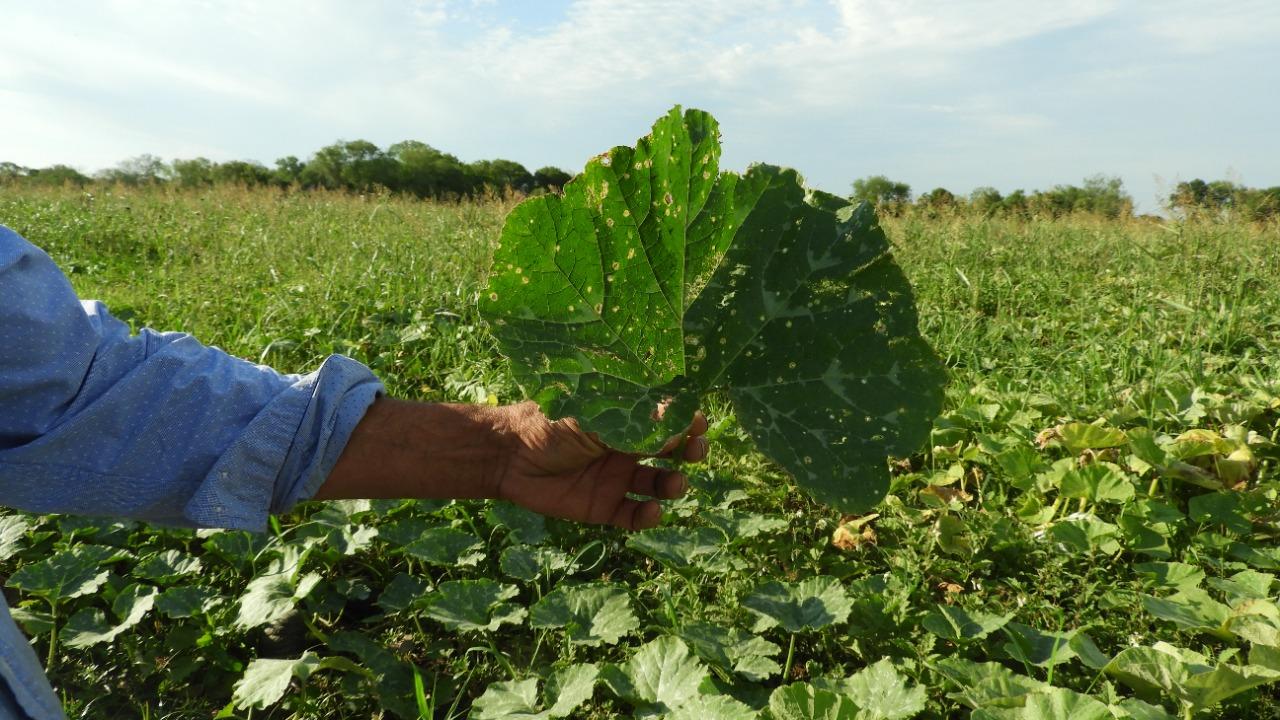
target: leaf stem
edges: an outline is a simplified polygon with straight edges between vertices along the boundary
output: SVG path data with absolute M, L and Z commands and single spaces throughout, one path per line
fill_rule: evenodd
M 791 673 L 793 661 L 796 642 L 796 633 L 791 633 L 790 638 L 784 671 L 783 680 L 785 681 Z

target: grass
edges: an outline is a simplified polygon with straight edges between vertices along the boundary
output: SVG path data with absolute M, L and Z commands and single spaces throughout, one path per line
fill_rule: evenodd
M 953 373 L 948 400 L 931 447 L 898 468 L 892 496 L 869 525 L 876 538 L 845 550 L 830 542 L 843 518 L 810 503 L 751 448 L 715 400 L 708 409 L 717 429 L 713 463 L 697 475 L 691 499 L 672 504 L 670 527 L 701 528 L 723 517 L 783 518 L 783 526 L 733 538 L 707 561 L 672 562 L 634 548 L 623 533 L 512 516 L 481 503 L 308 506 L 281 521 L 271 536 L 167 530 L 51 516 L 29 519 L 30 531 L 1 552 L 3 576 L 79 544 L 126 548 L 102 594 L 65 600 L 59 618 L 108 603 L 139 577 L 139 563 L 166 550 L 202 560 L 200 576 L 156 583 L 204 587 L 220 600 L 184 619 L 155 611 L 113 642 L 76 650 L 61 643 L 51 674 L 73 717 L 323 717 L 462 715 L 490 683 L 546 675 L 570 662 L 623 663 L 645 642 L 705 620 L 752 632 L 756 618 L 741 606 L 766 575 L 787 582 L 822 574 L 839 578 L 853 597 L 849 620 L 806 633 L 758 632 L 791 659 L 780 672 L 757 683 L 704 657 L 715 690 L 756 706 L 779 684 L 847 675 L 888 656 L 908 683 L 925 688 L 924 717 L 963 716 L 969 709 L 941 661 L 996 662 L 1019 674 L 1114 702 L 1134 691 L 1076 658 L 1057 662 L 1016 652 L 1027 632 L 1085 631 L 1106 656 L 1161 640 L 1212 656 L 1255 643 L 1216 637 L 1147 613 L 1141 596 L 1164 593 L 1137 565 L 1155 560 L 1182 560 L 1219 579 L 1245 568 L 1279 570 L 1273 449 L 1280 426 L 1280 233 L 1275 226 L 1133 221 L 932 219 L 909 217 L 884 220 L 900 261 L 916 287 L 922 329 Z M 187 331 L 236 355 L 292 372 L 306 372 L 338 351 L 370 365 L 397 396 L 434 401 L 516 401 L 518 395 L 474 306 L 509 200 L 444 205 L 383 196 L 232 190 L 11 191 L 0 187 L 0 221 L 49 251 L 83 296 L 100 299 L 133 325 Z M 420 602 L 446 580 L 492 578 L 518 587 L 518 604 L 531 605 L 560 585 L 605 580 L 629 586 L 640 625 L 616 645 L 573 645 L 562 631 L 511 623 L 494 632 L 450 632 Z M 1127 432 L 1129 444 L 1146 428 L 1172 439 L 1194 427 L 1222 436 L 1238 425 L 1257 435 L 1240 509 L 1213 517 L 1190 512 L 1204 490 L 1141 468 L 1127 448 L 1068 451 L 1060 428 L 1069 421 L 1100 422 Z M 1192 514 L 1163 533 L 1168 552 L 1143 551 L 1136 527 L 1158 527 L 1136 504 L 1068 499 L 1052 462 L 1111 462 L 1138 496 Z M 236 601 L 269 558 L 305 547 L 304 568 L 324 576 L 316 590 L 266 628 L 234 629 Z M 374 678 L 341 669 L 316 672 L 263 711 L 231 708 L 233 687 L 254 658 L 298 657 L 308 649 L 323 657 L 348 657 L 373 670 Z M 396 541 L 399 532 L 447 526 L 474 535 L 483 544 L 473 565 L 433 564 Z M 987 639 L 940 637 L 925 621 L 942 606 L 1012 618 Z M 1268 685 L 1204 710 L 1205 716 L 1279 718 L 1280 696 Z M 36 597 L 9 586 L 5 592 L 45 653 L 49 636 Z M 629 714 L 638 707 L 601 684 L 578 711 L 583 718 Z M 503 556 L 537 544 L 549 558 L 532 578 L 512 575 Z M 1076 543 L 1074 509 L 1118 530 L 1114 548 L 1101 536 Z M 1182 458 L 1220 478 L 1224 453 Z M 1186 712 L 1170 695 L 1155 694 L 1169 712 Z M 1260 552 L 1242 560 L 1233 542 Z M 371 526 L 381 535 L 360 540 L 357 531 Z M 1250 532 L 1230 529 L 1237 514 Z

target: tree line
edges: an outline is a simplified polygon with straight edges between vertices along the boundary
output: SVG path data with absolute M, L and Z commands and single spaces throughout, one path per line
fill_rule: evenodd
M 93 183 L 122 184 L 132 186 L 167 184 L 185 189 L 221 185 L 294 187 L 365 192 L 381 189 L 435 199 L 472 197 L 483 193 L 512 191 L 525 194 L 558 190 L 573 176 L 557 167 L 544 167 L 532 172 L 516 161 L 504 159 L 480 160 L 465 164 L 455 156 L 418 141 L 403 141 L 382 149 L 367 140 L 338 141 L 322 148 L 305 161 L 293 156 L 279 158 L 271 168 L 254 161 L 217 162 L 201 157 L 168 161 L 147 153 L 124 161 L 114 167 L 88 175 L 64 164 L 32 169 L 9 162 L 0 162 L 0 184 L 19 184 L 40 186 L 87 185 Z
M 203 157 L 166 161 L 146 153 L 89 176 L 66 164 L 32 169 L 9 162 L 0 162 L 0 185 L 64 186 L 103 183 L 135 186 L 164 184 L 185 188 L 227 185 L 340 190 L 367 192 L 382 188 L 423 198 L 458 199 L 489 193 L 514 192 L 524 194 L 559 191 L 573 176 L 557 167 L 544 167 L 532 172 L 516 161 L 501 159 L 466 162 L 420 141 L 402 141 L 383 149 L 366 140 L 339 141 L 322 148 L 304 161 L 292 155 L 278 159 L 272 168 L 254 161 L 215 162 Z M 1134 204 L 1119 178 L 1095 174 L 1079 185 L 1065 184 L 1029 192 L 1019 189 L 1006 194 L 986 185 L 962 196 L 940 187 L 916 196 L 909 185 L 880 174 L 854 180 L 850 199 L 870 201 L 888 215 L 910 212 L 932 215 L 974 213 L 985 216 L 1046 217 L 1086 214 L 1115 219 L 1133 216 Z M 1280 218 L 1280 187 L 1252 188 L 1226 180 L 1209 181 L 1196 179 L 1179 183 L 1167 199 L 1167 210 L 1181 217 L 1230 217 L 1259 222 Z
M 913 212 L 933 215 L 963 213 L 975 213 L 987 216 L 1040 217 L 1059 217 L 1076 214 L 1088 214 L 1113 219 L 1133 217 L 1134 199 L 1124 190 L 1121 178 L 1097 175 L 1086 178 L 1081 185 L 1063 184 L 1044 190 L 1027 192 L 1020 189 L 1004 194 L 992 187 L 978 187 L 967 195 L 958 195 L 940 187 L 914 197 L 908 184 L 892 180 L 884 175 L 877 175 L 853 181 L 851 199 L 871 201 L 883 212 L 894 214 Z M 1196 179 L 1179 183 L 1167 199 L 1166 209 L 1181 217 L 1229 217 L 1258 222 L 1280 218 L 1280 187 L 1251 188 L 1225 180 L 1209 182 Z

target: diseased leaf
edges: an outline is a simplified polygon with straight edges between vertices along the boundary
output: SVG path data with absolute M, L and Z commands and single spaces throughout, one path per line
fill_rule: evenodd
M 611 584 L 590 584 L 578 586 L 559 586 L 531 608 L 531 626 L 536 627 L 563 627 L 572 643 L 589 645 L 614 644 L 623 636 L 639 628 L 639 621 L 632 609 L 630 596 L 625 587 Z
M 864 510 L 882 499 L 889 483 L 886 456 L 912 453 L 927 437 L 930 422 L 940 409 L 944 377 L 940 362 L 919 334 L 910 286 L 895 262 L 872 208 L 804 188 L 796 172 L 757 164 L 742 175 L 719 171 L 718 123 L 704 111 L 672 109 L 633 147 L 617 147 L 593 159 L 563 193 L 526 199 L 508 215 L 480 307 L 523 389 L 553 418 L 573 416 L 612 447 L 650 453 L 687 425 L 702 396 L 719 387 L 727 390 L 740 423 L 766 455 L 789 471 L 813 498 L 847 511 Z M 655 419 L 655 408 L 669 398 L 665 414 Z
M 1077 422 L 1066 424 L 1060 427 L 1058 431 L 1064 443 L 1073 454 L 1078 454 L 1088 449 L 1101 449 L 1121 446 L 1129 442 L 1126 434 L 1121 430 L 1104 426 Z
M 771 581 L 761 586 L 742 601 L 742 606 L 760 615 L 765 628 L 777 624 L 792 633 L 817 629 L 831 625 L 845 622 L 852 608 L 852 602 L 838 579 L 827 576 L 817 576 L 794 583 Z

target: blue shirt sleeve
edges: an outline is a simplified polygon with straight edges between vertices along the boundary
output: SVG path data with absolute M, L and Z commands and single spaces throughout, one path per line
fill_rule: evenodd
M 143 330 L 136 335 L 100 303 L 79 300 L 67 279 L 44 252 L 0 225 L 0 504 L 32 511 L 118 516 L 183 526 L 265 529 L 269 513 L 280 512 L 313 495 L 331 471 L 353 430 L 383 387 L 365 365 L 336 354 L 309 375 L 284 375 L 199 343 L 189 335 Z

